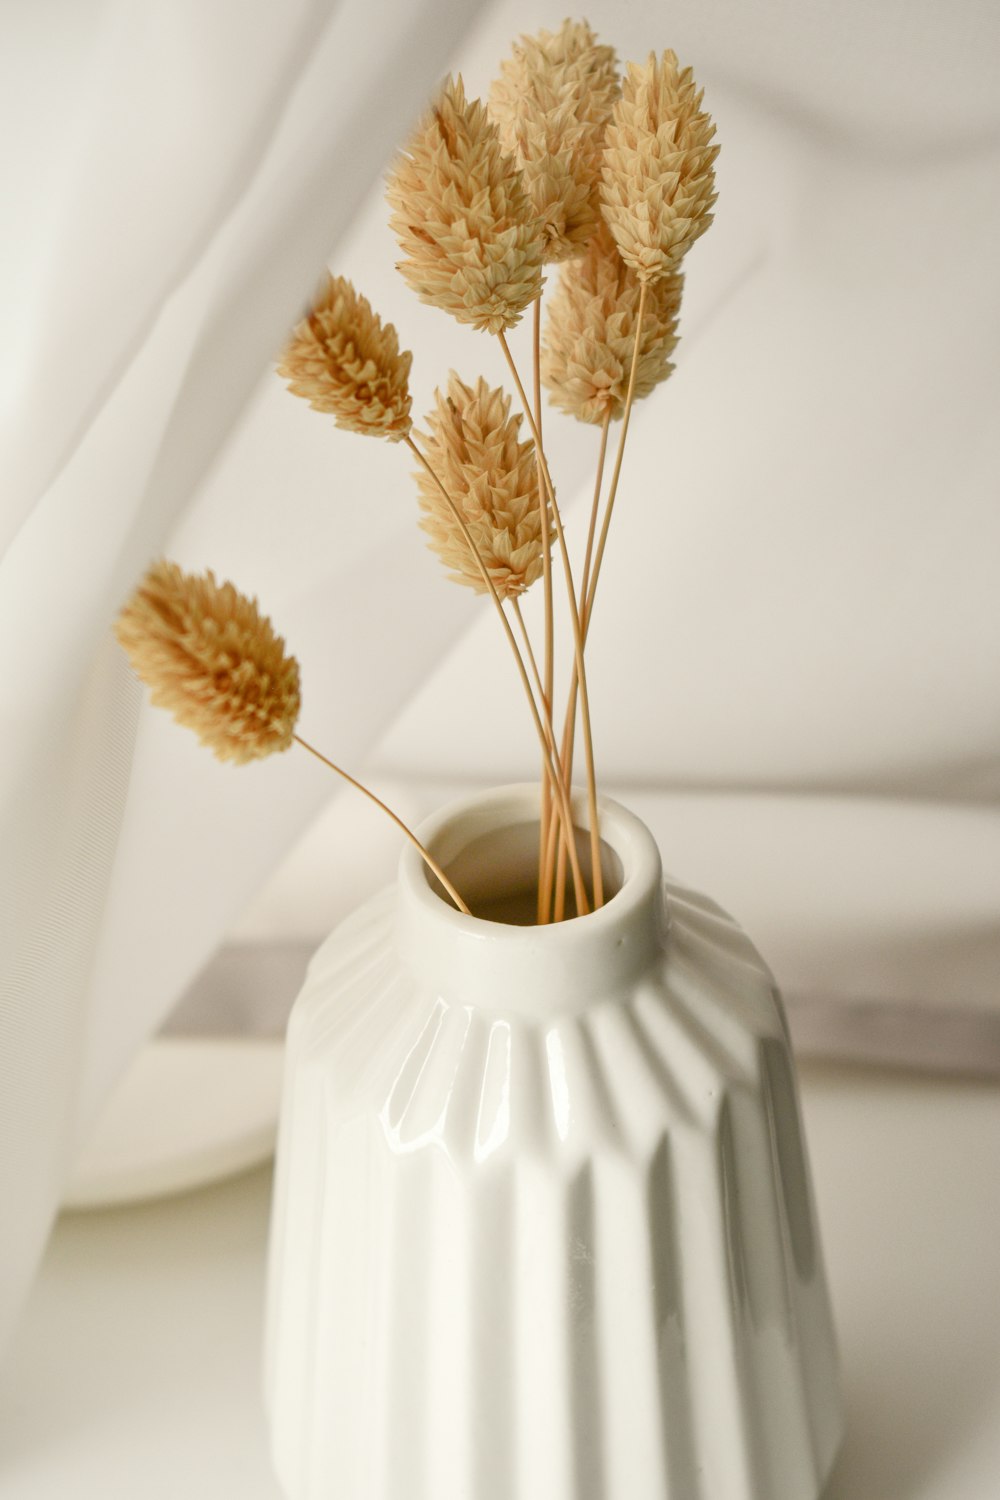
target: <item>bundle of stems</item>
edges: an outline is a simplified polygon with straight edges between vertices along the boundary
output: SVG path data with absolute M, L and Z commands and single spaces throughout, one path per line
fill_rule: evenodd
M 349 280 L 328 275 L 284 351 L 278 369 L 294 392 L 347 430 L 401 444 L 415 461 L 421 524 L 453 580 L 489 597 L 527 703 L 541 761 L 537 921 L 564 920 L 571 890 L 576 915 L 585 915 L 605 901 L 586 646 L 621 476 L 632 407 L 672 374 L 685 253 L 712 221 L 715 131 L 690 72 L 669 51 L 620 72 L 613 48 L 600 44 L 587 23 L 566 21 L 558 31 L 519 38 L 484 103 L 467 98 L 461 78 L 448 78 L 394 163 L 386 193 L 403 258 L 397 269 L 420 298 L 497 339 L 518 400 L 480 378 L 471 385 L 451 371 L 419 433 L 413 426 L 409 385 L 412 356 Z M 466 912 L 462 897 L 408 828 L 372 793 L 297 735 L 298 667 L 255 604 L 234 589 L 158 562 L 120 615 L 119 636 L 154 695 L 223 759 L 247 760 L 299 743 L 378 804 L 415 844 L 455 904 Z M 599 430 L 595 481 L 584 555 L 575 572 L 543 436 L 542 387 L 558 409 Z M 555 730 L 556 596 L 561 586 L 570 629 L 562 734 Z M 586 790 L 586 869 L 574 821 L 573 775 L 577 733 L 582 743 Z M 531 397 L 509 344 L 509 332 L 531 310 Z M 541 581 L 542 645 L 536 649 L 521 608 L 521 595 Z M 560 264 L 543 325 L 543 266 Z M 621 423 L 609 484 L 604 484 L 612 422 Z

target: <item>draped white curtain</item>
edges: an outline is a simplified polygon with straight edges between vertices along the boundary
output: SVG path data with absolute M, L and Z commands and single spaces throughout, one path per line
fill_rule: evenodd
M 355 279 L 414 349 L 417 410 L 447 369 L 504 376 L 489 342 L 413 301 L 394 274 L 378 176 L 436 77 L 457 62 L 480 91 L 515 33 L 561 20 L 562 4 L 441 0 L 287 0 L 287 4 L 21 0 L 1 16 L 0 109 L 3 113 L 3 487 L 0 502 L 0 1274 L 0 1344 L 26 1293 L 73 1157 L 109 1087 L 331 793 L 322 770 L 296 754 L 236 771 L 217 764 L 163 716 L 147 714 L 108 628 L 146 562 L 163 551 L 255 590 L 304 666 L 303 732 L 343 761 L 410 786 L 533 775 L 535 752 L 503 650 L 477 602 L 442 582 L 414 527 L 411 480 L 398 450 L 341 434 L 288 395 L 270 371 L 275 353 L 327 260 Z M 1000 99 L 995 86 L 1000 14 L 985 0 L 876 9 L 865 5 L 601 3 L 587 14 L 624 57 L 672 45 L 703 81 L 722 144 L 718 222 L 691 254 L 677 375 L 638 413 L 591 650 L 598 750 L 606 781 L 648 815 L 675 870 L 731 902 L 797 988 L 991 1008 L 1000 951 L 1000 511 L 1000 298 Z M 551 417 L 553 463 L 576 540 L 596 445 L 591 433 Z M 353 876 L 329 903 L 361 893 Z

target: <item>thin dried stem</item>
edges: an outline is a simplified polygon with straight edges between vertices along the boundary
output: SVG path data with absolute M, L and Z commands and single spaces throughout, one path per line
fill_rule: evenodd
M 647 288 L 647 283 L 642 283 L 636 319 L 635 337 L 629 382 L 623 414 L 623 423 L 592 575 L 588 580 L 586 563 L 581 589 L 581 615 L 584 646 L 589 634 L 598 577 L 603 558 L 622 466 L 623 455 L 634 395 Z M 562 772 L 568 784 L 571 780 L 578 682 L 575 678 L 570 685 L 562 745 Z M 565 868 L 560 848 L 555 877 L 555 920 L 559 920 L 564 903 L 565 881 Z M 546 849 L 555 851 L 555 832 L 550 828 Z M 603 439 L 600 462 L 603 467 L 605 447 Z M 600 473 L 594 499 L 599 495 Z M 592 523 L 596 513 L 596 505 L 592 515 Z M 604 439 L 608 433 L 605 423 Z
M 642 282 L 635 328 L 635 338 L 630 375 L 616 459 L 611 481 L 592 574 L 587 592 L 585 608 L 582 612 L 583 620 L 584 640 L 589 629 L 596 589 L 604 553 L 618 486 L 633 403 L 648 283 Z
M 536 445 L 542 540 L 544 606 L 544 684 L 542 696 L 551 716 L 554 700 L 554 609 L 549 528 L 549 511 L 543 482 L 540 448 Z M 537 919 L 542 925 L 549 920 L 545 863 L 546 832 L 551 814 L 551 789 L 547 773 L 543 767 L 539 840 L 539 866 Z M 541 294 L 534 303 L 533 330 L 534 415 L 539 437 L 542 430 L 541 369 L 540 364 L 541 332 Z
M 534 419 L 539 439 L 536 451 L 539 474 L 539 494 L 542 523 L 545 606 L 545 633 L 544 678 L 546 695 L 551 703 L 553 692 L 554 670 L 554 616 L 548 524 L 548 508 L 544 503 L 544 487 L 542 481 L 541 439 L 542 435 L 542 404 L 540 358 L 541 328 L 541 296 L 534 303 L 533 337 Z
M 558 865 L 565 860 L 561 845 L 557 862 L 557 845 L 559 825 L 554 817 L 550 817 L 546 833 L 544 861 L 544 872 L 545 922 L 562 920 L 559 905 L 554 899 L 553 881 L 557 876 Z M 564 901 L 561 910 L 564 911 Z
M 586 760 L 593 887 L 595 908 L 603 905 L 603 880 L 600 859 L 600 839 L 590 711 L 584 659 L 584 645 L 573 575 L 560 514 L 539 433 L 519 375 L 504 334 L 501 330 L 497 335 L 514 381 L 540 457 L 542 472 L 551 503 L 564 570 L 574 641 L 576 676 L 578 680 Z
M 595 485 L 582 572 L 578 605 L 582 622 L 584 622 L 592 556 L 597 522 L 606 456 L 611 415 L 610 409 L 605 416 L 602 424 L 600 446 L 595 481 Z
M 553 801 L 547 813 L 544 808 L 540 824 L 540 853 L 538 919 L 540 926 L 551 922 L 552 898 L 553 858 L 549 843 L 550 833 L 553 847 L 558 833 L 563 832 L 559 848 L 559 858 L 564 888 L 565 884 L 568 846 L 558 804 Z M 512 599 L 511 604 L 525 643 L 525 647 L 538 693 L 544 698 L 541 680 L 533 647 L 517 599 Z M 558 761 L 559 752 L 554 733 L 554 724 L 549 713 L 546 725 L 551 754 Z M 546 760 L 543 770 L 546 786 L 549 780 Z
M 427 866 L 436 877 L 458 909 L 466 915 L 471 915 L 470 910 L 441 867 L 404 822 L 374 793 L 296 733 L 292 737 L 294 741 L 359 791 L 387 815 L 416 849 Z
M 571 805 L 567 789 L 559 772 L 558 759 L 554 752 L 554 734 L 551 727 L 551 712 L 547 715 L 549 722 L 548 735 L 541 718 L 524 662 L 509 620 L 504 610 L 494 582 L 476 545 L 475 540 L 459 507 L 450 495 L 434 469 L 411 436 L 407 435 L 404 440 L 440 491 L 477 562 L 481 575 L 491 597 L 510 645 L 526 695 L 549 775 L 556 792 L 567 836 L 573 845 L 572 855 L 574 887 L 579 910 L 583 913 L 589 910 L 585 886 L 575 849 Z
M 580 609 L 584 646 L 588 639 L 598 576 L 603 558 L 621 471 L 625 444 L 634 396 L 648 283 L 642 283 L 636 319 L 635 336 L 629 382 L 623 414 L 623 423 L 592 575 L 588 579 L 588 562 L 584 565 Z M 562 770 L 568 784 L 571 780 L 578 682 L 575 678 L 570 685 L 562 745 Z M 555 876 L 555 920 L 559 920 L 564 901 L 565 867 L 560 849 Z M 595 489 L 595 502 L 591 520 L 591 537 L 596 518 L 607 436 L 607 418 L 603 432 L 598 479 Z M 550 828 L 546 846 L 549 851 L 555 851 L 555 832 Z M 591 541 L 588 537 L 588 561 Z
M 544 701 L 545 695 L 536 657 L 518 600 L 515 596 L 510 601 L 511 609 L 520 631 L 535 687 L 539 700 Z M 554 729 L 550 716 L 543 716 L 543 722 L 550 745 L 555 752 Z
M 553 922 L 560 922 L 564 919 L 566 891 L 566 868 L 563 847 L 560 842 L 558 849 L 558 855 L 556 859 L 553 916 Z
M 538 867 L 538 924 L 543 927 L 552 920 L 552 869 L 556 835 L 562 830 L 562 840 L 559 846 L 559 866 L 562 872 L 562 883 L 564 893 L 561 910 L 565 910 L 565 877 L 567 873 L 567 843 L 558 805 L 553 801 L 548 811 L 544 806 L 538 831 L 538 852 L 540 856 Z M 519 604 L 514 597 L 511 604 L 522 634 L 538 693 L 544 697 L 537 661 Z M 553 758 L 560 756 L 555 737 L 555 727 L 550 713 L 546 729 Z M 543 766 L 544 786 L 549 786 L 549 766 L 546 759 Z M 565 757 L 562 757 L 565 784 L 569 784 L 565 775 Z
M 575 678 L 570 683 L 563 731 L 561 755 L 561 765 L 568 784 L 571 774 L 574 752 L 577 694 L 578 684 Z M 554 917 L 556 921 L 562 920 L 562 916 L 565 906 L 566 882 L 566 865 L 564 851 L 560 845 L 555 873 L 554 897 L 555 901 Z M 554 848 L 557 829 L 553 828 L 549 845 Z
M 588 642 L 595 588 L 610 524 L 610 517 L 622 468 L 622 456 L 636 381 L 636 354 L 634 354 L 618 450 L 600 540 L 594 566 L 594 580 L 588 574 L 604 471 L 610 416 L 605 418 L 601 438 L 601 450 L 597 465 L 597 478 L 594 485 L 594 502 L 591 509 L 591 524 L 586 541 L 586 555 L 583 561 L 583 575 L 580 581 L 580 617 L 583 627 L 583 646 Z M 572 678 L 562 734 L 562 773 L 568 781 L 573 773 L 573 744 L 576 727 L 577 678 Z M 643 285 L 639 301 L 640 314 L 636 321 L 636 351 L 639 350 L 639 337 L 642 330 L 642 307 L 647 288 Z
M 603 421 L 586 549 L 580 585 L 579 609 L 584 620 L 584 644 L 586 644 L 586 624 L 585 611 L 591 561 L 603 479 L 611 415 L 609 410 Z M 564 909 L 566 868 L 565 851 L 560 846 L 557 866 L 553 876 L 552 863 L 556 846 L 556 827 L 552 825 L 546 829 L 544 878 L 547 890 L 551 890 L 553 878 L 555 882 L 555 908 L 556 920 L 560 920 Z M 574 750 L 576 710 L 578 684 L 575 676 L 570 683 L 562 740 L 561 761 L 564 778 L 571 785 Z

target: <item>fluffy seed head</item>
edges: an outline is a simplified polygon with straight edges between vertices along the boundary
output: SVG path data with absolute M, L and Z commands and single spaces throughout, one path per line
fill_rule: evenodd
M 510 416 L 510 398 L 480 378 L 473 389 L 450 372 L 447 393 L 435 392 L 435 409 L 426 417 L 427 433 L 421 435 L 421 444 L 429 463 L 467 523 L 501 600 L 518 596 L 538 578 L 544 568 L 537 473 L 533 444 L 519 441 L 520 416 Z M 482 594 L 488 591 L 463 533 L 437 485 L 422 468 L 417 471 L 422 528 L 428 533 L 430 544 L 454 579 Z
M 602 193 L 604 212 L 623 258 L 641 280 L 651 281 L 671 270 L 712 221 L 711 208 L 716 200 L 714 164 L 719 148 L 711 143 L 716 127 L 701 106 L 702 97 L 689 68 L 680 69 L 674 52 L 667 50 L 658 61 L 652 52 L 645 65 L 629 64 L 621 98 L 615 106 L 605 138 Z
M 409 381 L 412 353 L 400 350 L 396 328 L 390 323 L 383 324 L 368 302 L 346 278 L 327 276 L 309 313 L 295 328 L 278 366 L 278 373 L 287 380 L 293 393 L 306 399 L 316 410 L 332 415 L 338 427 L 399 442 L 411 431 Z
M 583 422 L 601 424 L 608 415 L 615 420 L 623 414 L 633 353 L 641 283 L 621 259 L 609 229 L 603 225 L 582 258 L 562 266 L 557 285 L 549 298 L 542 355 L 542 378 L 555 405 Z M 678 341 L 677 324 L 684 277 L 674 270 L 648 286 L 641 330 L 634 399 L 642 399 L 673 372 L 670 357 Z
M 522 171 L 525 188 L 544 229 L 546 261 L 559 261 L 579 254 L 595 232 L 600 215 L 599 190 L 604 132 L 620 90 L 615 49 L 599 44 L 588 23 L 566 20 L 557 32 L 540 31 L 537 35 L 520 37 L 490 91 L 489 113 L 499 132 L 501 144 Z
M 186 574 L 175 564 L 163 559 L 152 565 L 118 616 L 116 634 L 138 676 L 151 688 L 151 702 L 169 710 L 178 722 L 193 730 L 220 760 L 244 763 L 289 748 L 300 707 L 299 668 L 254 600 L 243 595 L 229 582 L 219 585 L 210 569 L 202 576 Z
M 504 156 L 496 130 L 479 100 L 467 101 L 461 77 L 447 80 L 431 109 L 421 120 L 392 171 L 387 188 L 391 224 L 406 258 L 398 264 L 401 273 L 422 300 L 449 312 L 460 321 L 495 334 L 511 328 L 540 291 L 544 243 L 539 222 L 526 195 L 521 176 Z

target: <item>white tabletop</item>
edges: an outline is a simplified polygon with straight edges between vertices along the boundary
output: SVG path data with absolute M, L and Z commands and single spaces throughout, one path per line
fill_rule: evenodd
M 261 1307 L 271 1174 L 259 1170 L 201 1191 L 132 1208 L 62 1216 L 0 1384 L 0 1497 L 4 1500 L 204 1500 L 276 1500 L 280 1493 L 269 1471 L 260 1395 Z M 983 1500 L 1000 1493 L 1000 1088 L 810 1068 L 803 1080 L 805 1112 L 843 1357 L 848 1409 L 848 1440 L 826 1500 Z

